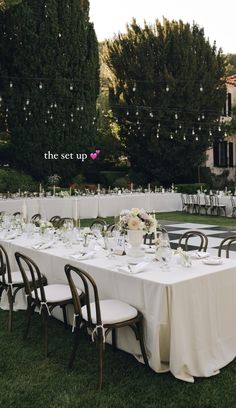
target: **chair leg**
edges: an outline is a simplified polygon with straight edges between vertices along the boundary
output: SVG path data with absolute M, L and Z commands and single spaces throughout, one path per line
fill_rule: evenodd
M 13 302 L 14 304 L 13 298 L 12 291 L 11 287 L 8 287 L 7 295 L 8 297 L 9 308 L 8 323 L 8 331 L 11 332 L 12 330 L 12 326 L 13 310 Z
M 149 363 L 148 360 L 144 343 L 143 328 L 142 321 L 140 321 L 136 323 L 137 330 L 139 342 L 140 342 L 140 346 L 141 350 L 145 365 L 148 367 L 149 367 Z
M 79 334 L 80 330 L 79 326 L 76 325 L 74 336 L 74 340 L 73 347 L 70 357 L 68 365 L 68 368 L 72 369 L 73 365 L 75 359 L 78 346 L 79 342 Z
M 67 319 L 66 306 L 64 305 L 62 306 L 61 307 L 63 312 L 63 316 L 64 324 L 65 329 L 68 329 L 68 323 Z
M 113 351 L 116 351 L 117 349 L 117 342 L 116 333 L 116 329 L 112 329 L 112 345 Z
M 35 305 L 31 303 L 28 297 L 27 298 L 27 315 L 28 315 L 26 327 L 23 337 L 23 339 L 26 339 L 28 335 L 30 325 L 31 321 L 31 318 L 35 309 Z
M 103 350 L 104 346 L 103 341 L 103 336 L 99 329 L 98 328 L 99 332 L 96 341 L 97 342 L 98 352 L 98 388 L 100 391 L 102 387 L 103 377 Z
M 48 314 L 47 310 L 43 309 L 45 308 L 43 306 L 41 313 L 42 317 L 43 333 L 43 337 L 44 349 L 45 357 L 49 356 L 48 355 Z

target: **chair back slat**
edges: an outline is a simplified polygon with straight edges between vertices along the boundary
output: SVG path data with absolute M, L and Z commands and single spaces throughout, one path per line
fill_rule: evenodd
M 6 275 L 7 277 L 7 284 L 12 283 L 11 271 L 9 259 L 7 253 L 5 249 L 1 244 L 0 247 L 0 274 L 2 281 L 2 282 L 5 286 L 6 282 Z
M 231 237 L 227 237 L 222 240 L 218 249 L 218 257 L 221 257 L 222 255 L 222 251 L 225 250 L 226 252 L 226 258 L 229 258 L 229 254 L 231 247 L 231 245 L 236 243 L 236 236 L 229 236 Z
M 31 296 L 33 291 L 33 293 L 36 300 L 36 301 L 40 303 L 40 301 L 45 302 L 46 302 L 46 300 L 43 282 L 42 275 L 38 267 L 33 260 L 26 256 L 16 251 L 15 256 L 16 260 L 20 270 L 24 282 L 26 294 Z M 33 281 L 29 282 L 27 275 L 28 270 L 30 272 L 31 280 Z M 40 294 L 40 299 L 39 296 L 39 292 Z
M 208 245 L 208 239 L 206 235 L 200 231 L 196 231 L 192 230 L 193 231 L 187 231 L 180 237 L 179 241 L 179 245 L 184 247 L 184 251 L 188 251 L 188 244 L 190 239 L 194 237 L 199 237 L 200 239 L 200 245 L 198 246 L 198 250 L 206 252 Z
M 93 278 L 86 272 L 82 270 L 71 265 L 67 264 L 65 267 L 65 271 L 71 290 L 76 314 L 79 314 L 82 320 L 81 306 L 79 297 L 74 280 L 72 276 L 72 272 L 80 278 L 82 282 L 83 286 L 83 291 L 85 295 L 85 304 L 87 312 L 87 320 L 90 326 L 92 326 L 91 309 L 90 304 L 94 297 L 96 313 L 96 324 L 101 326 L 102 322 L 101 319 L 101 315 L 98 292 L 96 284 Z

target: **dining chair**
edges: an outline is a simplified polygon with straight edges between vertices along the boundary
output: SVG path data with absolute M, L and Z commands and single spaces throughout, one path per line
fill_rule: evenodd
M 90 228 L 91 230 L 95 229 L 93 230 L 100 230 L 101 233 L 106 225 L 107 225 L 105 221 L 101 219 L 97 219 L 91 223 Z
M 190 230 L 191 231 L 187 231 L 180 237 L 179 242 L 179 246 L 184 247 L 182 248 L 186 251 L 188 251 L 188 248 L 189 240 L 196 237 L 200 238 L 200 243 L 198 246 L 198 252 L 199 251 L 201 251 L 206 252 L 208 245 L 208 239 L 206 235 L 200 231 Z M 194 246 L 197 246 L 197 245 L 194 244 Z
M 226 251 L 225 253 L 225 257 L 228 258 L 229 258 L 229 253 L 232 249 L 231 245 L 234 244 L 236 244 L 236 236 L 231 236 L 224 238 L 221 242 L 218 249 L 218 257 L 221 257 L 224 250 Z
M 109 224 L 107 227 L 107 231 L 108 235 L 115 236 L 118 231 L 119 231 L 119 227 L 118 224 Z
M 16 217 L 21 215 L 21 213 L 22 212 L 18 211 L 12 214 L 14 215 L 12 216 Z
M 38 214 L 34 214 L 31 218 L 30 222 L 35 224 L 39 223 L 39 222 L 41 219 L 41 214 L 37 213 Z
M 231 203 L 232 207 L 232 217 L 236 216 L 235 215 L 236 209 L 236 197 L 234 196 L 230 196 Z
M 46 357 L 48 354 L 48 319 L 51 315 L 54 308 L 58 306 L 62 308 L 65 328 L 67 328 L 67 323 L 66 306 L 73 303 L 70 287 L 66 284 L 54 284 L 44 285 L 43 278 L 39 268 L 33 260 L 22 253 L 16 252 L 15 255 L 16 260 L 23 278 L 24 286 L 27 298 L 27 307 L 28 319 L 24 336 L 25 339 L 28 334 L 32 315 L 36 307 L 38 308 L 42 318 L 44 350 Z M 82 291 L 77 288 L 78 297 L 82 295 Z M 32 278 L 30 283 L 29 276 Z
M 212 195 L 210 196 L 211 206 L 212 210 L 211 211 L 213 215 L 214 213 L 219 216 L 221 215 L 221 212 L 223 212 L 226 217 L 226 206 L 223 204 L 221 204 L 219 199 L 218 195 Z
M 24 288 L 24 282 L 21 274 L 19 270 L 12 272 L 11 269 L 9 259 L 7 252 L 4 247 L 0 244 L 0 298 L 2 295 L 4 290 L 6 291 L 8 302 L 9 311 L 8 316 L 8 331 L 12 331 L 13 309 L 16 297 L 18 291 Z M 28 273 L 27 275 L 30 283 L 31 279 Z
M 56 216 L 52 216 L 49 221 L 50 222 L 52 223 L 54 228 L 58 228 L 61 218 L 59 215 L 54 215 Z
M 139 342 L 143 359 L 146 365 L 149 366 L 143 339 L 143 317 L 142 313 L 132 306 L 119 300 L 111 299 L 107 299 L 99 300 L 98 290 L 94 279 L 86 272 L 68 264 L 65 267 L 65 271 L 71 290 L 75 312 L 74 317 L 74 325 L 75 331 L 74 344 L 69 363 L 69 367 L 71 368 L 75 359 L 78 343 L 81 325 L 84 325 L 92 334 L 92 339 L 96 341 L 98 353 L 98 389 L 101 390 L 103 379 L 103 355 L 105 348 L 105 343 L 107 335 L 111 332 L 113 349 L 116 349 L 116 329 L 123 327 L 128 326 L 134 331 L 136 338 Z M 81 307 L 81 303 L 76 289 L 75 280 L 79 277 L 82 282 L 85 296 L 85 305 Z M 94 299 L 93 303 L 90 299 Z

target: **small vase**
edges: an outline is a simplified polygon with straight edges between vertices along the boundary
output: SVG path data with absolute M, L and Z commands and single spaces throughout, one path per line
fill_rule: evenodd
M 88 241 L 88 235 L 84 235 L 83 243 L 83 247 L 88 247 L 89 242 Z
M 141 244 L 143 243 L 143 238 L 144 232 L 141 230 L 128 230 L 127 233 L 128 241 L 131 246 L 131 248 L 128 248 L 127 251 L 127 255 L 134 257 L 142 257 L 144 254 L 141 248 Z

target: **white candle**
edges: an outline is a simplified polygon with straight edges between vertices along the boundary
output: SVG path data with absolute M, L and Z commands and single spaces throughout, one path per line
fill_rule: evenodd
M 202 184 L 200 188 L 200 189 L 202 193 Z
M 39 194 L 43 193 L 42 192 L 42 186 L 40 182 L 39 189 Z
M 131 193 L 133 190 L 133 183 L 131 183 L 130 187 Z
M 69 193 L 70 197 L 71 196 L 72 190 L 70 186 Z
M 22 205 L 22 209 L 23 219 L 26 223 L 27 220 L 27 207 L 26 200 L 24 200 Z
M 54 184 L 53 189 L 53 196 L 55 196 L 56 188 Z
M 18 191 L 19 195 L 20 196 L 21 196 L 21 192 L 20 187 Z
M 150 183 L 148 183 L 148 192 L 150 192 L 151 188 L 150 187 Z

